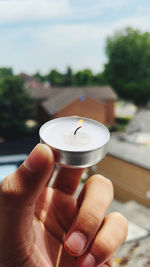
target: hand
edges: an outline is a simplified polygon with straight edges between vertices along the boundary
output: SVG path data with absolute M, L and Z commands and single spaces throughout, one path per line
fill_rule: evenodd
M 73 196 L 79 183 L 82 172 L 81 170 L 76 170 L 60 168 L 52 188 L 46 186 L 53 172 L 55 165 L 53 154 L 49 148 L 45 145 L 40 144 L 36 146 L 27 159 L 15 172 L 4 179 L 0 185 L 0 267 L 73 267 L 77 266 L 82 267 L 103 266 L 113 267 L 113 255 L 120 244 L 125 240 L 127 233 L 127 220 L 120 214 L 115 212 L 105 216 L 106 211 L 112 200 L 113 196 L 113 190 L 111 182 L 107 179 L 99 175 L 92 176 L 86 183 L 77 201 Z

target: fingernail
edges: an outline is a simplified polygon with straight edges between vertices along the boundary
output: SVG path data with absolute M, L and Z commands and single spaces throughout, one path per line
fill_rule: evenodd
M 70 250 L 75 253 L 79 254 L 83 252 L 81 251 L 83 251 L 85 247 L 87 242 L 87 238 L 82 233 L 78 232 L 73 232 L 68 238 L 66 242 L 66 244 L 69 249 Z
M 95 259 L 92 254 L 88 253 L 90 254 L 88 254 L 80 261 L 80 265 L 83 267 L 91 267 L 95 266 L 95 262 L 96 264 Z

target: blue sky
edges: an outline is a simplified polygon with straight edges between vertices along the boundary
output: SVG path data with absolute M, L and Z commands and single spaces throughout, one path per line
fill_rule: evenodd
M 33 73 L 40 70 L 43 74 L 47 73 L 50 69 L 55 68 L 60 71 L 64 72 L 67 66 L 71 66 L 74 71 L 81 69 L 89 68 L 96 72 L 102 71 L 104 65 L 107 61 L 105 53 L 105 41 L 107 36 L 111 36 L 116 30 L 122 29 L 128 26 L 145 31 L 150 31 L 150 0 L 0 0 L 0 66 L 12 67 L 16 73 L 21 72 Z

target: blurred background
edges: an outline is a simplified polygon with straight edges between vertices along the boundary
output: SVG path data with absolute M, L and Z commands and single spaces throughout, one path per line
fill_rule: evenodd
M 145 246 L 150 240 L 149 236 L 150 226 L 150 96 L 150 0 L 116 0 L 112 1 L 88 0 L 0 0 L 0 181 L 19 166 L 39 141 L 39 127 L 48 120 L 64 116 L 77 115 L 92 118 L 106 125 L 111 133 L 111 139 L 108 148 L 108 154 L 102 162 L 86 170 L 82 178 L 81 187 L 89 176 L 95 173 L 100 173 L 107 177 L 113 182 L 115 198 L 110 209 L 120 211 L 129 219 L 129 233 L 127 241 L 119 250 L 115 260 L 117 266 L 150 266 L 150 247 Z

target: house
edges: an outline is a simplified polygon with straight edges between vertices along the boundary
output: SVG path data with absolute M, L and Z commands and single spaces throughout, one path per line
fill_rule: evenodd
M 108 153 L 104 160 L 97 165 L 99 172 L 110 179 L 114 185 L 115 196 L 118 200 L 123 201 L 134 200 L 149 207 L 150 207 L 150 110 L 140 110 L 135 116 L 128 126 L 126 130 L 123 134 L 118 134 L 111 137 L 108 148 Z
M 44 100 L 48 98 L 50 93 L 51 88 L 49 84 L 47 83 L 42 83 L 37 80 L 37 79 L 32 76 L 28 75 L 24 73 L 20 73 L 18 76 L 22 79 L 24 83 L 24 87 L 27 92 L 28 92 L 34 101 L 39 103 Z
M 21 78 L 24 83 L 24 87 L 27 93 L 30 95 L 34 102 L 35 110 L 37 117 L 41 125 L 41 123 L 42 123 L 39 118 L 40 118 L 39 110 L 39 106 L 41 102 L 49 98 L 50 93 L 51 89 L 49 83 L 42 83 L 32 76 L 29 75 L 24 73 L 20 73 L 18 76 Z
M 104 124 L 114 126 L 114 103 L 117 98 L 116 94 L 114 92 L 110 86 L 106 86 L 98 87 L 71 87 L 51 88 L 51 90 L 48 99 L 41 102 L 38 108 L 38 113 L 40 118 L 40 122 L 43 123 L 50 119 L 66 116 L 77 115 L 94 119 Z
M 36 111 L 40 125 L 51 119 L 66 116 L 78 115 L 84 117 L 88 117 L 96 120 L 106 125 L 114 126 L 114 103 L 118 97 L 110 86 L 84 87 L 52 87 L 47 83 L 41 83 L 35 78 L 31 76 L 24 73 L 22 73 L 18 76 L 24 81 L 25 90 L 30 94 L 33 99 L 35 103 Z
M 133 119 L 131 120 L 126 129 L 126 130 L 128 133 L 137 132 L 141 132 L 150 133 L 150 109 L 146 108 L 148 109 L 141 108 L 135 115 Z

